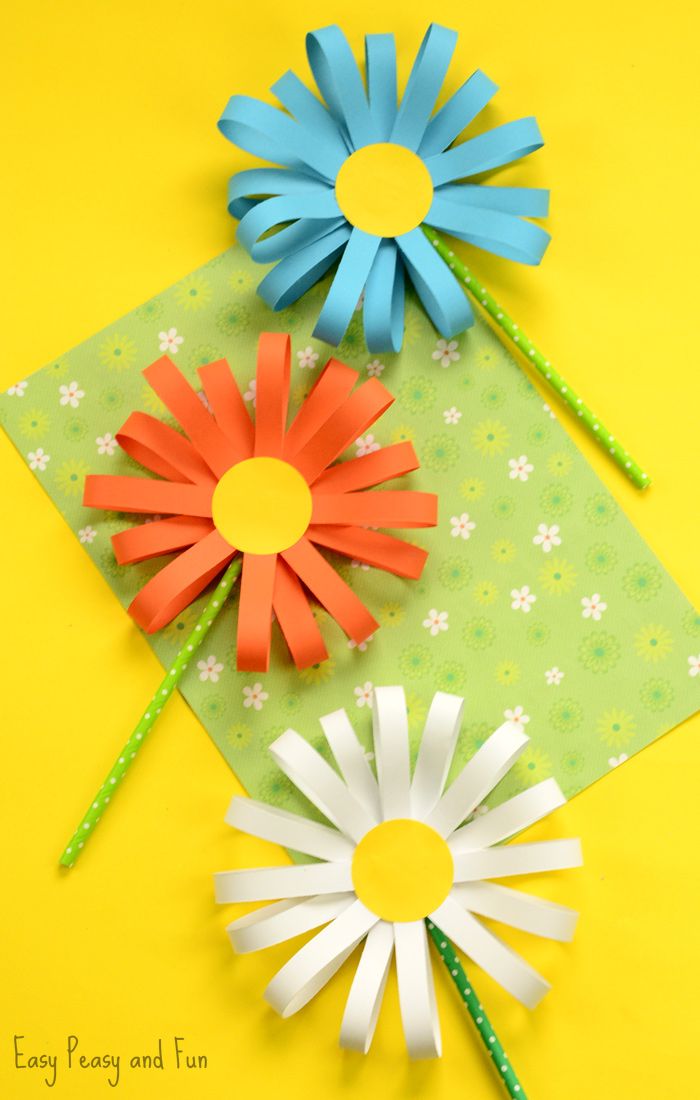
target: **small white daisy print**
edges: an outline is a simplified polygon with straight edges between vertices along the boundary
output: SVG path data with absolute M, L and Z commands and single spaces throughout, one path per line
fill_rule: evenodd
M 297 352 L 297 358 L 300 369 L 313 369 L 317 364 L 320 355 L 310 346 L 308 346 L 302 350 Z
M 513 458 L 508 461 L 509 469 L 509 475 L 510 479 L 525 482 L 529 479 L 529 475 L 533 472 L 534 468 L 533 464 L 529 462 L 526 455 L 522 455 L 518 458 Z
M 627 761 L 628 757 L 626 753 L 622 753 L 616 757 L 614 756 L 608 759 L 608 763 L 611 768 L 615 768 Z
M 374 638 L 374 634 L 370 634 L 366 639 L 359 643 L 358 643 L 353 639 L 349 639 L 347 643 L 348 649 L 356 649 L 360 652 L 364 653 Z
M 197 666 L 199 673 L 199 680 L 203 682 L 210 681 L 214 683 L 218 682 L 220 673 L 222 672 L 224 667 L 222 663 L 217 661 L 217 659 L 214 655 L 210 655 L 207 659 L 198 661 Z
M 458 349 L 458 342 L 455 340 L 438 339 L 435 349 L 432 353 L 432 359 L 440 364 L 444 368 L 449 367 L 452 363 L 460 360 L 460 353 Z
M 269 694 L 263 690 L 263 686 L 260 682 L 256 682 L 252 686 L 248 685 L 243 687 L 243 706 L 247 708 L 252 708 L 257 711 L 261 710 L 264 704 L 269 699 Z
M 552 548 L 560 546 L 562 541 L 559 533 L 560 529 L 556 524 L 550 526 L 541 522 L 538 526 L 538 532 L 533 538 L 533 544 L 542 548 L 543 552 L 547 553 L 551 552 Z
M 184 340 L 182 336 L 178 334 L 177 329 L 172 326 L 169 330 L 160 332 L 158 337 L 160 342 L 159 347 L 160 351 L 175 354 L 177 353 Z
M 80 402 L 86 393 L 79 387 L 78 381 L 73 381 L 68 385 L 62 385 L 59 387 L 60 401 L 60 406 L 68 406 L 75 409 L 79 407 Z
M 97 534 L 97 532 L 90 524 L 85 527 L 80 529 L 78 533 L 80 543 L 83 544 L 91 545 Z
M 96 442 L 98 454 L 102 455 L 113 456 L 117 448 L 118 444 L 116 440 L 111 433 L 105 433 L 104 435 L 96 438 Z
M 253 407 L 255 407 L 256 401 L 256 380 L 254 379 L 248 383 L 248 387 L 244 394 L 244 400 L 252 403 Z
M 23 397 L 27 388 L 28 383 L 25 379 L 10 386 L 5 393 L 10 396 Z
M 431 609 L 428 613 L 427 617 L 423 620 L 423 627 L 429 630 L 432 636 L 436 636 L 442 632 L 446 632 L 449 628 L 448 623 L 448 611 L 443 611 L 439 612 L 435 609 Z
M 581 601 L 582 609 L 582 617 L 585 619 L 592 619 L 595 621 L 600 621 L 602 615 L 607 609 L 607 604 L 601 598 L 600 594 L 596 593 L 589 598 L 584 596 Z
M 454 516 L 450 518 L 451 528 L 451 535 L 455 538 L 459 537 L 465 540 L 469 539 L 472 531 L 476 528 L 476 523 L 471 520 L 468 513 L 463 513 L 459 516 Z
M 371 705 L 373 690 L 373 684 L 368 681 L 361 686 L 356 686 L 354 689 L 354 694 L 356 698 L 356 705 L 360 708 Z
M 519 589 L 515 589 L 511 590 L 511 597 L 512 601 L 511 606 L 513 610 L 521 610 L 526 613 L 530 611 L 533 603 L 537 600 L 536 595 L 530 592 L 529 586 L 526 585 Z
M 688 671 L 688 675 L 694 678 L 700 676 L 700 654 L 696 656 L 688 656 L 688 663 L 689 667 Z
M 38 448 L 34 451 L 28 453 L 28 461 L 30 469 L 44 472 L 46 468 L 51 456 L 45 453 L 42 448 Z
M 552 686 L 559 686 L 564 678 L 565 673 L 556 666 L 553 667 L 545 671 L 545 676 L 546 684 Z
M 463 414 L 454 405 L 451 408 L 444 411 L 443 416 L 445 424 L 450 425 L 457 425 Z
M 372 453 L 380 449 L 381 445 L 375 439 L 374 434 L 370 433 L 365 436 L 358 438 L 355 442 L 357 457 L 362 457 Z
M 517 725 L 523 726 L 530 722 L 530 717 L 524 713 L 524 710 L 522 706 L 517 706 L 512 709 L 506 709 L 504 712 L 504 717 L 509 721 Z
M 376 358 L 366 366 L 366 370 L 369 377 L 380 377 L 385 368 L 383 363 Z

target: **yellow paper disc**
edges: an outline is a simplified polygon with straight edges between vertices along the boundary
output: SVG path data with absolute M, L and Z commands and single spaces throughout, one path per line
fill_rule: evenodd
M 395 237 L 410 231 L 420 225 L 429 211 L 433 196 L 433 183 L 427 168 L 419 156 L 403 146 L 390 143 L 378 143 L 361 148 L 349 156 L 338 172 L 335 187 L 336 198 L 343 214 L 352 225 L 370 234 L 383 237 Z
M 215 489 L 212 502 L 213 521 L 220 534 L 234 547 L 241 551 L 256 554 L 269 554 L 288 549 L 304 534 L 310 522 L 312 510 L 312 498 L 308 485 L 300 473 L 288 463 L 273 457 L 255 457 L 236 464 L 224 474 Z
M 418 821 L 407 819 L 391 819 L 371 829 L 362 839 L 355 849 L 351 867 L 354 889 L 360 901 L 381 919 L 392 922 L 404 922 L 422 919 L 435 910 L 446 898 L 453 884 L 454 865 L 451 853 L 446 842 L 433 828 Z

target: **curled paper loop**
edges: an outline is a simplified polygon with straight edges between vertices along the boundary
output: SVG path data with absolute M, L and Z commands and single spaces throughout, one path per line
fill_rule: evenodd
M 176 419 L 185 434 L 144 413 L 132 412 L 117 436 L 125 450 L 158 477 L 91 475 L 85 481 L 85 506 L 157 517 L 152 523 L 123 531 L 113 537 L 114 552 L 120 565 L 180 552 L 146 583 L 128 609 L 138 624 L 149 633 L 162 628 L 194 600 L 239 552 L 243 556 L 235 658 L 239 670 L 265 671 L 269 666 L 273 612 L 297 667 L 306 668 L 329 657 L 309 600 L 309 592 L 328 610 L 351 640 L 361 644 L 380 624 L 319 550 L 320 546 L 407 578 L 419 577 L 426 561 L 426 550 L 366 527 L 401 528 L 434 526 L 437 521 L 436 496 L 415 491 L 363 492 L 418 468 L 418 459 L 410 444 L 400 444 L 347 462 L 339 461 L 344 451 L 393 403 L 392 394 L 374 377 L 358 385 L 358 372 L 331 358 L 287 429 L 292 342 L 285 333 L 262 333 L 258 345 L 254 421 L 226 360 L 218 360 L 198 368 L 204 391 L 199 395 L 167 356 L 145 369 L 146 379 Z
M 434 110 L 456 43 L 456 32 L 431 23 L 421 43 L 400 103 L 397 99 L 396 48 L 392 34 L 365 37 L 365 81 L 342 30 L 334 24 L 306 35 L 308 61 L 323 103 L 290 71 L 271 87 L 285 112 L 244 95 L 231 98 L 218 125 L 231 142 L 283 168 L 252 169 L 234 176 L 229 187 L 229 211 L 240 220 L 239 238 L 255 260 L 278 263 L 260 283 L 259 293 L 274 310 L 289 306 L 339 260 L 313 334 L 332 344 L 340 343 L 364 290 L 363 319 L 366 343 L 371 352 L 401 350 L 406 276 L 410 279 L 431 319 L 443 336 L 451 337 L 473 323 L 473 314 L 451 272 L 419 242 L 422 224 L 439 227 L 476 246 L 518 262 L 539 263 L 550 237 L 524 218 L 545 216 L 546 203 L 515 192 L 511 202 L 507 188 L 490 188 L 470 179 L 531 154 L 542 146 L 542 136 L 533 117 L 516 120 L 454 145 L 462 131 L 478 116 L 496 92 L 496 85 L 478 69 L 438 110 Z M 362 172 L 357 158 L 347 173 L 345 168 L 355 156 L 364 157 Z M 402 174 L 399 164 L 412 170 Z
M 510 722 L 498 728 L 444 790 L 461 725 L 463 698 L 438 692 L 431 703 L 411 778 L 406 700 L 401 686 L 375 687 L 372 702 L 375 775 L 343 709 L 322 717 L 321 724 L 338 769 L 331 767 L 301 735 L 289 729 L 272 747 L 273 755 L 291 781 L 330 821 L 327 826 L 234 798 L 227 819 L 253 835 L 284 842 L 320 859 L 321 863 L 224 872 L 214 876 L 217 901 L 276 901 L 228 926 L 233 948 L 247 952 L 326 925 L 286 963 L 269 984 L 265 997 L 284 1016 L 299 1010 L 329 979 L 364 939 L 347 1000 L 340 1033 L 340 1045 L 367 1053 L 372 1041 L 391 962 L 395 956 L 402 1023 L 409 1054 L 415 1058 L 440 1055 L 440 1034 L 427 936 L 428 929 L 442 955 L 449 943 L 438 935 L 439 930 L 523 1004 L 533 1008 L 549 988 L 547 981 L 480 921 L 483 916 L 539 936 L 561 941 L 571 940 L 577 916 L 572 910 L 488 880 L 573 867 L 582 862 L 579 840 L 563 839 L 500 846 L 502 840 L 561 806 L 564 800 L 555 780 L 546 780 L 460 826 L 481 799 L 495 787 L 529 741 L 520 727 Z

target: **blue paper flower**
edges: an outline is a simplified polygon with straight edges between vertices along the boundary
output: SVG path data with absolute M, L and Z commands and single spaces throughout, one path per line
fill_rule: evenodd
M 258 168 L 234 174 L 229 185 L 229 212 L 240 220 L 237 236 L 257 262 L 277 262 L 258 286 L 261 297 L 276 311 L 292 304 L 339 261 L 313 335 L 335 346 L 341 341 L 364 290 L 363 318 L 366 342 L 371 351 L 399 350 L 402 343 L 405 277 L 409 277 L 439 333 L 448 338 L 472 325 L 474 317 L 465 293 L 421 230 L 422 222 L 502 257 L 530 264 L 539 263 L 550 237 L 542 228 L 525 219 L 547 215 L 548 192 L 540 189 L 500 187 L 461 182 L 515 161 L 541 147 L 543 140 L 534 117 L 503 124 L 460 144 L 451 144 L 491 100 L 497 86 L 478 69 L 436 113 L 432 112 L 456 44 L 456 33 L 433 23 L 424 37 L 401 101 L 397 103 L 394 35 L 366 35 L 366 88 L 346 38 L 336 25 L 307 35 L 308 60 L 325 105 L 290 70 L 271 88 L 285 111 L 247 96 L 232 96 L 218 124 L 222 132 L 234 144 L 283 168 Z

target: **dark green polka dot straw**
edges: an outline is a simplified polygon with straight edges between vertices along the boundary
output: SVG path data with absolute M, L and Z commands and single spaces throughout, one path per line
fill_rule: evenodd
M 534 368 L 549 388 L 554 391 L 584 425 L 590 434 L 612 458 L 631 482 L 639 489 L 646 489 L 651 483 L 650 477 L 623 447 L 573 388 L 565 380 L 492 296 L 483 284 L 459 258 L 436 231 L 423 225 L 423 231 L 438 253 L 462 285 L 484 309 L 501 330 Z
M 432 921 L 426 919 L 426 926 L 436 948 L 462 1000 L 474 1023 L 483 1044 L 495 1068 L 509 1095 L 514 1100 L 527 1100 L 526 1094 L 478 998 L 450 941 Z

